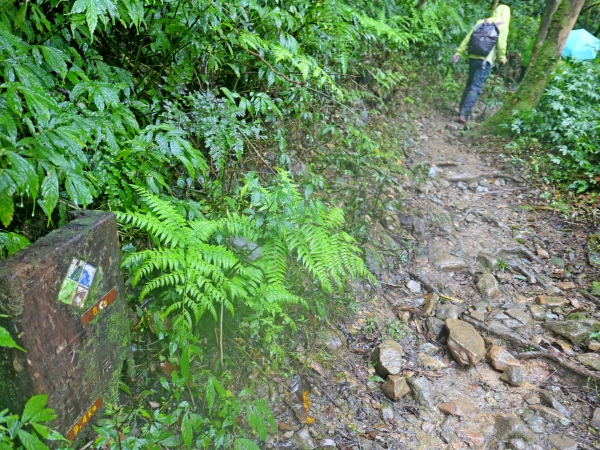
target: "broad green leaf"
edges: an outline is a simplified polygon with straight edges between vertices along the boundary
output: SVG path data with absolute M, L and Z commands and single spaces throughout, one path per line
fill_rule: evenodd
M 41 192 L 43 204 L 44 212 L 50 217 L 58 201 L 59 195 L 59 182 L 57 177 L 56 170 L 52 168 L 48 173 L 43 182 L 41 188 Z
M 47 402 L 48 396 L 44 394 L 40 395 L 37 395 L 30 398 L 25 406 L 23 413 L 21 418 L 22 422 L 28 422 L 30 419 L 43 410 Z
M 41 50 L 45 60 L 50 67 L 52 71 L 57 73 L 64 79 L 67 74 L 68 70 L 65 56 L 63 52 L 53 47 L 45 46 L 40 46 Z
M 14 212 L 14 206 L 12 197 L 5 192 L 0 190 L 0 220 L 6 228 L 11 223 Z
M 234 450 L 260 450 L 260 447 L 253 441 L 249 439 L 243 438 L 236 438 L 234 444 Z
M 9 332 L 5 328 L 1 327 L 0 328 L 0 347 L 18 348 L 19 350 L 26 351 L 15 343 Z
M 193 431 L 192 426 L 189 415 L 189 412 L 186 412 L 183 417 L 181 424 L 181 431 L 183 440 L 185 444 L 188 448 L 192 448 Z
M 48 447 L 37 437 L 29 433 L 22 429 L 19 429 L 17 433 L 23 447 L 27 450 L 48 450 Z

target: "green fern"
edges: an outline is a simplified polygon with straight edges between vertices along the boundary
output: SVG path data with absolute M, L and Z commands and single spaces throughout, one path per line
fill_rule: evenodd
M 327 293 L 342 288 L 350 278 L 369 276 L 353 238 L 340 229 L 344 222 L 343 212 L 338 208 L 330 208 L 320 202 L 303 200 L 286 172 L 281 171 L 271 187 L 263 188 L 252 173 L 247 178 L 247 184 L 242 190 L 243 196 L 250 200 L 245 214 L 231 212 L 219 220 L 188 220 L 173 204 L 139 187 L 132 187 L 146 207 L 146 212 L 116 213 L 120 222 L 148 233 L 156 244 L 155 248 L 132 253 L 123 260 L 123 266 L 132 270 L 131 285 L 143 284 L 140 294 L 140 300 L 157 291 L 163 300 L 166 313 L 177 315 L 177 319 L 190 328 L 208 311 L 216 320 L 221 304 L 233 315 L 236 305 L 244 305 L 257 320 L 263 317 L 287 319 L 283 306 L 289 304 L 304 303 L 300 295 L 289 290 L 289 276 L 292 266 L 296 265 L 311 278 L 316 279 Z M 268 214 L 266 223 L 261 214 Z

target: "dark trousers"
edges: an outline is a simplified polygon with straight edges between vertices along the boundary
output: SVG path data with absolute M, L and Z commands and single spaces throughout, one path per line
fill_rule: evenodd
M 470 58 L 469 61 L 469 73 L 467 82 L 461 98 L 460 109 L 460 116 L 466 119 L 468 119 L 480 93 L 482 92 L 483 85 L 491 69 L 491 64 L 488 62 L 480 59 Z

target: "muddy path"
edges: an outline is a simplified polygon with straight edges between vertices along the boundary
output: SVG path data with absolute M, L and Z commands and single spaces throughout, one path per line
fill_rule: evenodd
M 594 426 L 600 426 L 600 411 L 593 417 L 598 400 L 594 367 L 600 369 L 599 345 L 589 335 L 600 330 L 594 297 L 579 292 L 588 291 L 598 271 L 588 263 L 588 241 L 592 231 L 587 223 L 573 223 L 546 207 L 536 187 L 524 181 L 515 167 L 479 146 L 461 143 L 449 116 L 439 115 L 423 118 L 417 125 L 421 133 L 410 148 L 406 163 L 424 175 L 421 180 L 398 179 L 396 193 L 405 199 L 405 209 L 370 218 L 372 242 L 366 246 L 367 264 L 380 283 L 364 285 L 353 318 L 329 325 L 296 350 L 303 367 L 292 380 L 276 376 L 268 391 L 280 430 L 269 444 L 270 448 L 411 449 L 511 448 L 516 449 L 575 449 L 600 448 Z M 555 361 L 560 361 L 589 376 L 578 375 Z

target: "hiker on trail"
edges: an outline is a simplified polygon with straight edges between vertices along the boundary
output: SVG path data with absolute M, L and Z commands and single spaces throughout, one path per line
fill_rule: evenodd
M 503 65 L 506 63 L 506 50 L 510 19 L 510 7 L 505 5 L 499 5 L 494 11 L 491 17 L 487 19 L 479 20 L 471 31 L 460 44 L 453 58 L 453 62 L 457 63 L 463 53 L 468 50 L 469 60 L 469 73 L 467 83 L 461 99 L 458 122 L 466 123 L 481 91 L 484 83 L 495 61 Z

